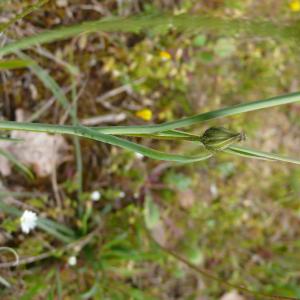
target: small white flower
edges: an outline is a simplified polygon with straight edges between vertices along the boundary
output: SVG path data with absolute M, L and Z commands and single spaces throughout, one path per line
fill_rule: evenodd
M 27 234 L 36 227 L 37 221 L 38 218 L 36 213 L 28 210 L 25 210 L 20 219 L 21 224 L 21 228 L 23 232 Z
M 126 195 L 124 191 L 120 191 L 119 193 L 119 197 L 122 198 L 124 198 Z
M 72 256 L 70 257 L 69 257 L 68 261 L 68 265 L 71 266 L 75 266 L 77 264 L 77 260 L 76 256 Z
M 217 197 L 219 193 L 218 189 L 215 183 L 212 183 L 210 186 L 210 191 L 213 197 Z
M 144 157 L 144 155 L 136 152 L 135 155 L 136 158 L 140 160 L 142 160 Z
M 93 191 L 91 194 L 91 200 L 94 201 L 99 201 L 101 198 L 101 193 L 98 191 Z

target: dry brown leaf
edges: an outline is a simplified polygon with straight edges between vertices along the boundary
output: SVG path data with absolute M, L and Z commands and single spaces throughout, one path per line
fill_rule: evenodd
M 15 155 L 18 160 L 28 166 L 32 166 L 37 176 L 42 177 L 49 176 L 53 171 L 63 160 L 65 151 L 67 150 L 67 144 L 65 140 L 62 136 L 50 135 L 46 133 L 23 132 L 19 131 L 13 131 L 11 135 L 14 138 L 22 139 L 25 141 L 18 143 L 14 143 L 11 147 L 11 152 Z
M 10 137 L 23 140 L 20 142 L 14 142 L 0 141 L 0 148 L 15 156 L 18 161 L 28 167 L 32 167 L 38 177 L 45 177 L 51 175 L 55 169 L 64 159 L 64 155 L 68 147 L 68 146 L 65 140 L 62 136 L 51 135 L 46 133 L 42 133 L 19 131 L 12 131 Z M 9 161 L 5 158 L 0 156 L 0 172 L 3 176 L 7 176 L 11 174 L 11 166 Z M 20 109 L 15 110 L 16 116 L 16 121 L 21 122 L 25 120 L 26 111 Z
M 67 144 L 64 138 L 60 136 L 56 136 L 45 133 L 38 133 L 28 132 L 14 131 L 10 134 L 12 138 L 22 139 L 22 142 L 12 142 L 0 141 L 0 148 L 15 156 L 18 161 L 29 167 L 32 167 L 38 177 L 44 177 L 49 176 L 58 165 L 63 161 L 65 153 L 67 149 Z M 0 172 L 3 176 L 7 176 L 11 175 L 11 163 L 4 157 L 0 155 Z

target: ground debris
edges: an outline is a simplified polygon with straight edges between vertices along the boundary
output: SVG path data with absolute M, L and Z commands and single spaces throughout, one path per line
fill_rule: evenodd
M 18 131 L 12 131 L 10 135 L 11 138 L 23 140 L 19 142 L 0 141 L 0 148 L 14 156 L 19 162 L 29 167 L 32 167 L 38 177 L 48 177 L 58 165 L 63 162 L 68 146 L 65 140 L 62 136 L 51 135 L 46 133 L 42 133 Z M 12 172 L 10 161 L 5 156 L 0 156 L 0 173 L 4 176 L 9 176 Z

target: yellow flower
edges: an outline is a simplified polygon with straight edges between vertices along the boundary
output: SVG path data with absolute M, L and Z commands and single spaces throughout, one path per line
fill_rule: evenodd
M 165 51 L 160 51 L 159 55 L 161 59 L 167 61 L 165 60 L 170 60 L 171 58 L 171 56 L 169 52 Z
M 150 121 L 152 119 L 152 115 L 153 115 L 151 110 L 149 109 L 143 109 L 141 110 L 140 110 L 136 112 L 136 116 L 146 121 Z
M 300 10 L 300 0 L 292 0 L 289 5 L 290 9 L 294 12 L 299 12 Z

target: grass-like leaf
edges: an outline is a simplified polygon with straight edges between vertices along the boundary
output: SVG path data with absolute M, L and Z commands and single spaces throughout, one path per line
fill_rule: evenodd
M 287 162 L 295 164 L 300 164 L 300 160 L 299 159 L 291 158 L 279 155 L 274 153 L 270 153 L 261 151 L 246 147 L 236 146 L 231 146 L 227 149 L 223 151 L 225 152 L 245 157 L 250 158 L 266 160 L 273 161 L 280 161 Z
M 29 60 L 15 59 L 10 59 L 8 60 L 0 60 L 0 70 L 10 70 L 14 69 L 25 68 L 31 65 L 32 65 L 33 62 Z
M 80 135 L 80 136 L 107 143 L 116 146 L 139 153 L 147 157 L 152 158 L 158 160 L 162 160 L 180 162 L 182 163 L 195 162 L 203 160 L 210 158 L 213 154 L 208 151 L 203 149 L 202 153 L 197 156 L 187 156 L 167 153 L 159 151 L 140 145 L 118 137 L 106 134 L 101 133 L 97 131 L 86 127 L 81 126 L 75 129 L 75 133 Z
M 29 56 L 19 51 L 15 52 L 21 59 L 32 62 L 29 66 L 28 66 L 33 73 L 42 81 L 46 88 L 48 88 L 56 98 L 65 110 L 69 110 L 69 103 L 65 95 L 60 87 L 54 79 L 49 75 L 47 71 L 42 68 Z
M 282 105 L 298 102 L 300 101 L 300 92 L 295 92 L 297 93 L 292 93 L 261 100 L 251 102 L 243 103 L 229 107 L 223 108 L 217 110 L 195 115 L 178 120 L 167 122 L 161 124 L 138 126 L 124 126 L 102 127 L 97 127 L 96 130 L 103 133 L 120 135 L 121 134 L 125 135 L 132 134 L 150 134 L 168 131 L 174 129 L 186 127 L 207 121 L 217 119 L 224 117 L 232 116 L 261 109 L 269 108 L 277 106 Z
M 289 25 L 283 24 L 279 25 L 270 21 L 263 20 L 249 21 L 242 19 L 236 19 L 221 18 L 210 16 L 202 16 L 183 14 L 175 16 L 171 15 L 144 15 L 125 18 L 114 18 L 85 22 L 81 24 L 65 27 L 61 27 L 21 39 L 5 46 L 0 49 L 0 55 L 6 55 L 15 51 L 29 48 L 38 44 L 48 43 L 59 40 L 70 38 L 82 33 L 102 31 L 107 32 L 138 32 L 144 30 L 150 30 L 158 32 L 167 32 L 170 27 L 180 30 L 190 30 L 199 31 L 204 29 L 216 31 L 228 35 L 235 35 L 239 33 L 244 33 L 248 35 L 288 39 L 295 39 L 299 40 L 299 31 L 297 23 Z
M 18 21 L 22 19 L 34 11 L 38 9 L 42 6 L 46 4 L 50 0 L 38 0 L 36 3 L 25 8 L 22 12 L 18 14 L 6 23 L 0 25 L 0 33 L 6 30 L 13 24 Z M 2 2 L 5 2 L 5 0 L 2 0 Z M 2 4 L 1 1 L 0 4 Z
M 206 150 L 203 150 L 202 154 L 195 156 L 187 156 L 183 155 L 171 154 L 155 150 L 132 142 L 112 135 L 103 133 L 87 127 L 79 126 L 65 126 L 45 124 L 31 123 L 26 123 L 6 121 L 0 121 L 0 129 L 13 130 L 13 129 L 18 130 L 40 132 L 44 132 L 60 134 L 65 134 L 87 138 L 98 141 L 110 144 L 116 146 L 142 154 L 147 157 L 154 159 L 161 160 L 172 161 L 184 163 L 195 162 L 207 159 L 211 157 L 213 154 Z
M 34 179 L 34 175 L 33 174 L 30 170 L 29 168 L 28 168 L 23 164 L 12 154 L 11 153 L 0 148 L 0 155 L 4 156 L 7 160 L 9 160 L 16 168 L 19 171 L 23 174 L 28 178 L 30 179 Z

